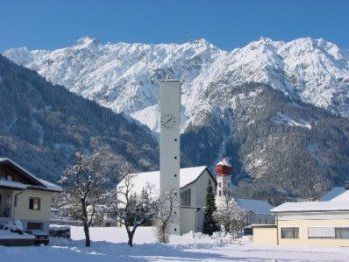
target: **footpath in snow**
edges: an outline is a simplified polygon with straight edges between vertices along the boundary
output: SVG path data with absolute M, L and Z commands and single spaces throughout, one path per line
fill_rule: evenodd
M 72 241 L 60 239 L 51 239 L 50 246 L 30 247 L 4 247 L 0 246 L 0 262 L 69 262 L 111 261 L 116 262 L 120 261 L 124 262 L 129 261 L 348 261 L 349 253 L 349 248 L 294 247 L 257 246 L 246 240 L 233 240 L 229 238 L 218 237 L 210 237 L 199 234 L 188 234 L 181 236 L 172 236 L 170 240 L 170 244 L 165 245 L 156 242 L 154 227 L 148 227 L 138 228 L 135 237 L 135 246 L 130 248 L 127 244 L 127 235 L 123 228 L 91 228 L 91 235 L 93 242 L 90 248 L 84 247 L 84 237 L 82 227 L 72 227 Z

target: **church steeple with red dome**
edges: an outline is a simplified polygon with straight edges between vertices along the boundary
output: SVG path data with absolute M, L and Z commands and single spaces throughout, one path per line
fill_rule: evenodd
M 216 178 L 217 182 L 216 199 L 216 204 L 218 205 L 224 201 L 223 203 L 228 200 L 232 197 L 231 178 L 231 174 L 233 170 L 233 168 L 228 159 L 228 158 L 225 157 L 220 161 L 216 164 L 216 171 L 217 175 Z

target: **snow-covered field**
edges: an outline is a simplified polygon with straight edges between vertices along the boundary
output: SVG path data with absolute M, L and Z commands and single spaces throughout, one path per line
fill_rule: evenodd
M 0 247 L 0 262 L 10 262 L 17 261 L 34 262 L 68 262 L 111 261 L 116 262 L 120 261 L 124 262 L 129 261 L 348 261 L 349 255 L 349 248 L 291 247 L 257 246 L 247 241 L 237 240 L 234 241 L 227 238 L 217 237 L 207 237 L 200 234 L 187 234 L 183 236 L 172 236 L 170 244 L 166 245 L 160 244 L 156 242 L 155 236 L 153 228 L 141 228 L 136 232 L 135 239 L 135 246 L 131 248 L 126 245 L 127 236 L 124 230 L 120 228 L 92 228 L 91 235 L 93 242 L 90 248 L 84 247 L 83 232 L 81 227 L 72 227 L 72 241 L 53 239 L 49 246 L 31 247 Z

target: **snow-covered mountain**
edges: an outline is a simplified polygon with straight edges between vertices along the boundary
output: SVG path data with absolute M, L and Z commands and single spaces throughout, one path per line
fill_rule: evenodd
M 56 182 L 62 175 L 65 168 L 73 162 L 75 151 L 91 152 L 101 150 L 105 158 L 104 166 L 116 169 L 122 165 L 129 164 L 134 170 L 143 170 L 156 169 L 158 165 L 158 143 L 149 129 L 135 121 L 131 121 L 122 114 L 116 114 L 111 110 L 70 92 L 65 87 L 53 85 L 41 77 L 37 73 L 17 65 L 0 55 L 0 157 L 8 157 L 19 163 L 38 176 Z M 110 173 L 117 171 L 111 169 Z
M 117 43 L 103 44 L 92 38 L 82 38 L 73 46 L 51 51 L 22 48 L 8 50 L 3 54 L 13 61 L 36 71 L 53 83 L 63 85 L 73 92 L 95 101 L 118 112 L 123 112 L 145 124 L 155 132 L 159 132 L 158 115 L 158 85 L 161 79 L 178 78 L 183 82 L 182 93 L 182 152 L 192 165 L 214 165 L 222 155 L 230 156 L 235 169 L 234 180 L 241 183 L 236 191 L 242 196 L 268 199 L 276 204 L 286 197 L 316 197 L 333 185 L 340 185 L 349 178 L 349 66 L 349 52 L 321 39 L 302 38 L 289 42 L 275 41 L 264 38 L 232 51 L 223 51 L 202 39 L 182 44 L 160 44 L 156 45 Z
M 223 96 L 230 88 L 246 83 L 255 82 L 267 84 L 278 90 L 282 91 L 291 97 L 331 111 L 349 117 L 349 53 L 333 43 L 320 39 L 303 38 L 288 42 L 276 41 L 264 38 L 232 51 L 224 51 L 202 39 L 182 44 L 159 44 L 155 45 L 143 44 L 111 43 L 104 44 L 95 39 L 86 37 L 79 40 L 73 46 L 52 51 L 42 50 L 29 50 L 25 48 L 11 49 L 4 52 L 4 56 L 17 63 L 34 70 L 53 83 L 63 85 L 73 92 L 78 93 L 118 112 L 125 112 L 146 125 L 156 132 L 159 130 L 157 111 L 158 80 L 168 78 L 177 78 L 183 82 L 183 116 L 182 131 L 191 123 L 200 122 L 201 113 L 225 107 L 231 107 L 232 103 L 224 104 L 211 97 L 219 91 Z

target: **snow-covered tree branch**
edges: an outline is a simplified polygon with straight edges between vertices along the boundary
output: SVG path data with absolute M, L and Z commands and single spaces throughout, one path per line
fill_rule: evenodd
M 223 229 L 225 234 L 225 235 L 229 232 L 238 234 L 237 233 L 243 229 L 247 222 L 247 216 L 246 211 L 239 206 L 234 199 L 229 200 L 227 197 L 224 202 L 219 205 L 214 213 L 214 218 Z
M 59 182 L 63 186 L 65 193 L 65 202 L 69 204 L 74 217 L 82 222 L 86 239 L 85 244 L 86 246 L 90 246 L 90 236 L 89 229 L 93 221 L 96 210 L 96 206 L 102 203 L 102 198 L 105 193 L 105 189 L 110 179 L 101 172 L 101 156 L 99 152 L 93 155 L 85 155 L 78 151 L 75 156 L 76 156 L 75 164 L 68 167 Z M 88 213 L 88 208 L 90 209 Z
M 136 231 L 138 227 L 144 224 L 149 222 L 153 219 L 156 212 L 156 202 L 152 198 L 152 188 L 149 186 L 142 188 L 141 192 L 135 192 L 134 187 L 133 181 L 134 177 L 131 173 L 131 169 L 127 169 L 123 171 L 126 173 L 125 177 L 119 184 L 116 189 L 116 192 L 114 193 L 116 201 L 116 205 L 114 205 L 114 210 L 115 214 L 119 219 L 122 224 L 125 228 L 127 232 L 128 236 L 128 245 L 133 247 L 133 238 Z
M 168 243 L 169 239 L 169 225 L 174 211 L 174 207 L 175 207 L 180 204 L 178 196 L 176 195 L 174 190 L 170 190 L 170 191 L 162 193 L 157 201 L 157 205 L 156 216 L 155 220 L 157 229 L 158 236 L 158 240 L 163 243 Z

